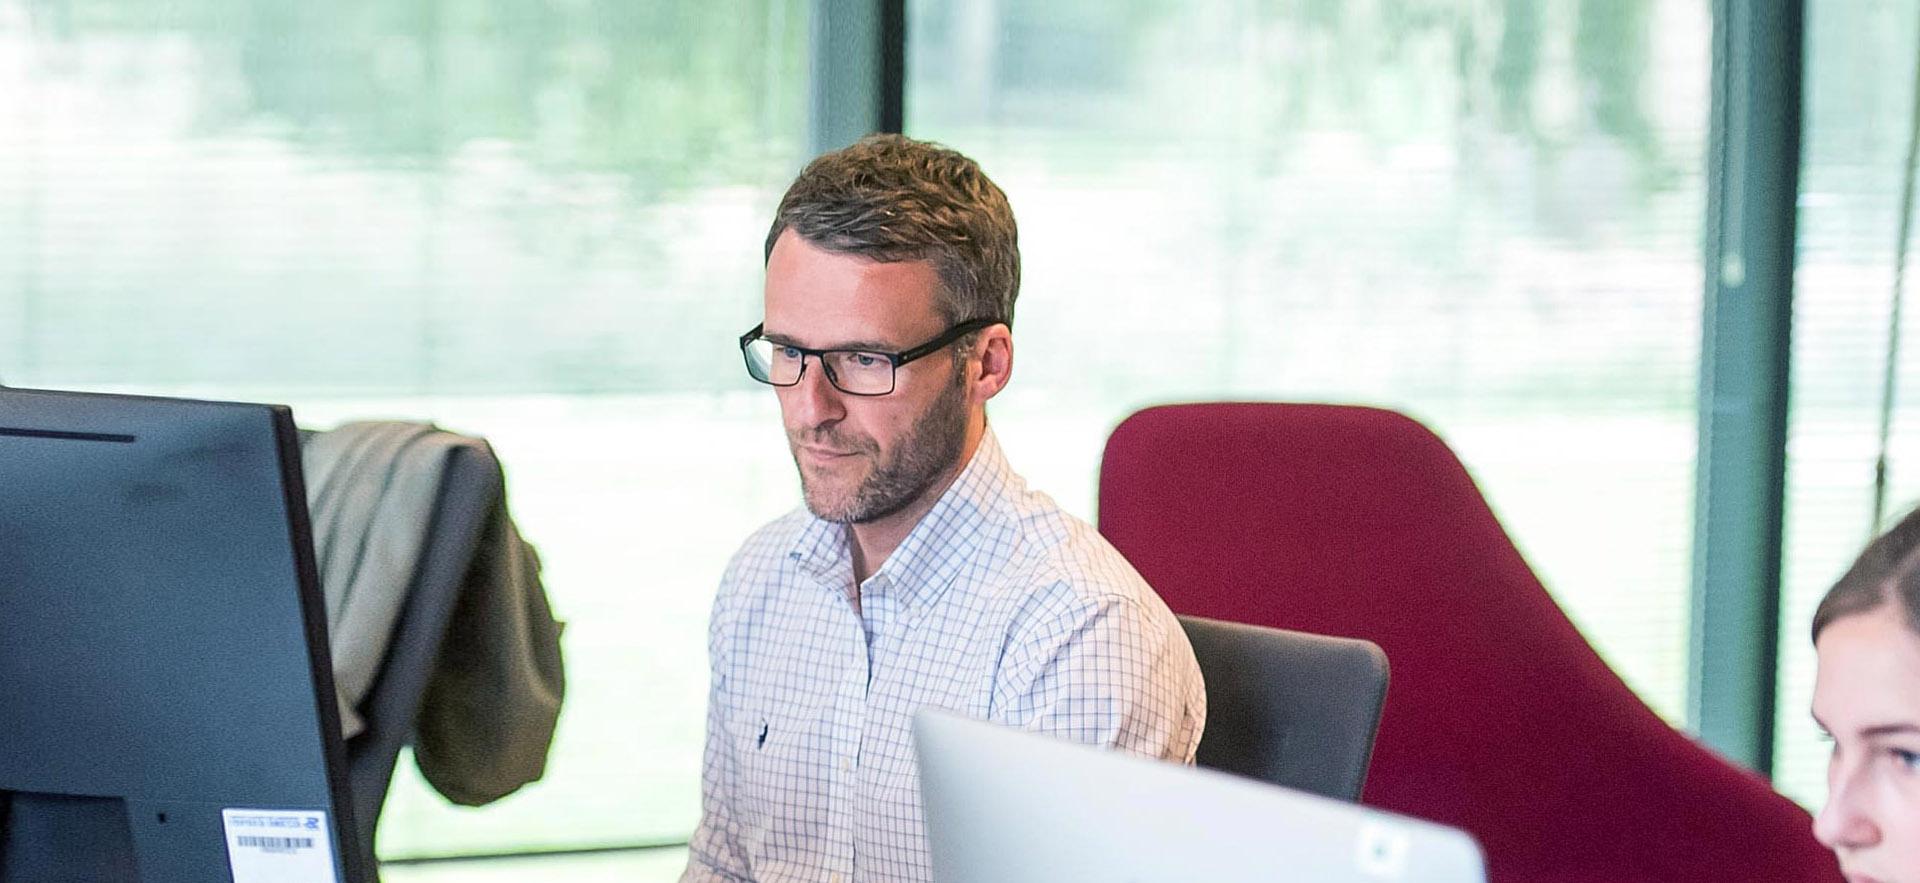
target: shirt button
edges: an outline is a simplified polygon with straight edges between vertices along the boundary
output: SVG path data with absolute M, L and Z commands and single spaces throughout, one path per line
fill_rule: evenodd
M 829 878 L 829 883 L 841 883 L 843 877 L 838 873 L 832 873 Z
M 843 760 L 842 765 L 843 772 L 851 773 L 855 767 L 851 760 Z

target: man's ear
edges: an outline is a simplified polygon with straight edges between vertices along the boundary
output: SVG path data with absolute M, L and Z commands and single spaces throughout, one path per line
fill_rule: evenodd
M 968 381 L 976 401 L 985 402 L 999 393 L 1010 381 L 1013 365 L 1013 344 L 1010 331 L 1006 325 L 994 325 L 981 331 L 973 347 L 973 355 L 968 362 L 969 374 Z

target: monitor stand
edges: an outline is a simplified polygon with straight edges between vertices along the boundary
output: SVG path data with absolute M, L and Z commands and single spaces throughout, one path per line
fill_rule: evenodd
M 0 791 L 0 883 L 140 883 L 126 803 L 122 798 L 91 797 Z

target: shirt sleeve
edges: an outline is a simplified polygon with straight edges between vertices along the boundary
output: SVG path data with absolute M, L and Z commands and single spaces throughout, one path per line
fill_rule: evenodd
M 710 684 L 702 779 L 702 817 L 690 843 L 688 864 L 680 879 L 681 883 L 748 883 L 750 877 L 738 847 L 738 833 L 733 822 L 732 785 L 734 778 L 732 751 L 726 721 L 730 701 L 726 676 L 732 635 L 731 618 L 726 601 L 731 572 L 715 603 L 709 627 Z
M 1119 596 L 1085 598 L 1059 592 L 1042 594 L 1043 600 L 1014 626 L 996 683 L 994 719 L 1007 725 L 1144 756 L 1192 763 L 1204 717 L 1204 697 L 1191 650 L 1172 615 L 1156 616 L 1137 601 Z

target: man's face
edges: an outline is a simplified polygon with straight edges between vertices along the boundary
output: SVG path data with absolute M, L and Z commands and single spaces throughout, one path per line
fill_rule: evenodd
M 883 396 L 850 396 L 831 385 L 818 361 L 809 357 L 798 385 L 776 388 L 785 427 L 809 509 L 819 518 L 840 523 L 867 523 L 894 514 L 922 499 L 957 464 L 964 447 L 970 408 L 962 373 L 947 353 L 935 353 L 898 368 L 894 392 Z M 774 343 L 819 349 L 858 349 L 895 353 L 922 344 L 946 330 L 936 306 L 938 279 L 933 267 L 922 261 L 883 263 L 819 249 L 789 230 L 780 236 L 767 263 L 764 336 Z

